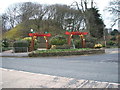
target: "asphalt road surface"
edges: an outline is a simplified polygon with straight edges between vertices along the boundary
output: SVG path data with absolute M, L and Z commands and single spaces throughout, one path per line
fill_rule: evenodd
M 93 80 L 100 81 L 109 82 L 113 82 L 118 83 L 118 54 L 117 49 L 107 49 L 106 52 L 108 53 L 95 55 L 72 56 L 54 57 L 43 57 L 33 58 L 25 57 L 27 58 L 9 57 L 3 57 L 2 60 L 2 68 L 11 69 L 17 70 L 30 72 L 37 73 L 52 75 L 58 76 L 69 77 L 79 79 Z

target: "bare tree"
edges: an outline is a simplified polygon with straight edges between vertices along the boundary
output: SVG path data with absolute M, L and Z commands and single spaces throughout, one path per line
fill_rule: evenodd
M 109 3 L 111 5 L 108 7 L 108 11 L 112 13 L 110 14 L 114 14 L 113 15 L 117 17 L 115 18 L 112 25 L 110 26 L 113 27 L 116 23 L 118 20 L 118 23 L 120 23 L 120 0 L 114 0 Z M 119 25 L 119 24 L 118 24 L 118 25 Z
M 14 27 L 18 24 L 20 23 L 19 10 L 20 12 L 20 3 L 16 4 L 15 4 L 8 7 L 6 11 L 3 15 L 3 20 L 5 25 L 6 23 L 7 27 L 9 26 L 10 29 Z M 3 26 L 5 26 L 4 24 Z
M 99 13 L 98 14 L 99 10 L 97 10 L 93 4 L 94 4 L 94 1 L 93 0 L 89 1 L 91 0 L 81 0 L 81 2 L 79 3 L 75 1 L 76 2 L 73 2 L 71 6 L 73 6 L 77 7 L 77 8 L 79 11 L 79 15 L 81 15 L 82 16 L 81 21 L 80 23 L 84 25 L 83 28 L 83 29 L 88 31 L 89 32 L 91 36 L 99 38 L 102 37 L 103 32 L 104 24 L 101 18 L 99 17 L 101 17 Z M 97 33 L 94 33 L 95 32 Z

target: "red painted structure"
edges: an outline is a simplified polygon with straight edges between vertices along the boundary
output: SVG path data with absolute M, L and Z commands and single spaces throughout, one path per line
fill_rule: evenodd
M 70 34 L 75 35 L 87 35 L 89 33 L 87 32 L 77 32 L 79 31 L 75 32 L 70 32 L 66 31 L 65 34 L 68 35 L 72 35 Z
M 52 35 L 49 33 L 42 33 L 44 34 L 38 33 L 29 33 L 29 36 L 38 36 L 36 37 L 41 36 L 45 36 L 50 37 Z
M 31 46 L 30 51 L 33 51 L 34 49 L 34 41 L 36 38 L 37 37 L 44 37 L 44 38 L 46 41 L 46 49 L 48 49 L 48 45 L 49 45 L 48 41 L 48 37 L 52 36 L 51 35 L 50 33 L 29 33 L 29 36 L 33 37 L 32 38 L 30 48 Z
M 77 32 L 79 31 L 75 32 L 70 32 L 66 31 L 65 34 L 68 35 L 69 35 L 68 40 L 68 45 L 72 44 L 71 43 L 71 39 L 73 35 L 79 35 L 81 39 L 83 49 L 84 47 L 85 49 L 85 40 L 84 35 L 87 35 L 89 33 L 87 32 Z

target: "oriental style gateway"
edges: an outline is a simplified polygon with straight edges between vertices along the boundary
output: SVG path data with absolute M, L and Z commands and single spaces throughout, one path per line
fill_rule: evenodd
M 30 48 L 31 46 L 30 51 L 33 51 L 34 49 L 34 42 L 37 37 L 44 37 L 44 38 L 46 42 L 46 49 L 48 49 L 49 44 L 48 37 L 52 36 L 51 35 L 50 33 L 36 33 L 32 32 L 34 33 L 29 33 L 29 37 L 30 35 L 32 37 L 31 41 L 31 45 Z M 71 43 L 71 40 L 73 35 L 79 35 L 81 39 L 82 47 L 83 48 L 85 48 L 85 40 L 84 35 L 87 35 L 89 33 L 87 32 L 78 32 L 80 31 L 74 32 L 70 32 L 66 31 L 65 34 L 68 35 L 69 35 L 68 40 L 68 45 L 72 44 Z

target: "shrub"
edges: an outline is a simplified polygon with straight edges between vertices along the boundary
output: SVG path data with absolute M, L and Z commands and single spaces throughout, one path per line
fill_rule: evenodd
M 102 48 L 102 44 L 101 44 L 97 43 L 99 44 L 95 44 L 94 48 Z
M 91 37 L 87 36 L 89 37 L 86 37 L 86 42 L 90 42 L 95 44 L 96 42 L 97 44 L 97 38 Z
M 15 41 L 13 45 L 14 49 L 14 52 L 27 52 L 28 50 L 29 45 L 28 42 L 24 41 L 16 41 L 16 43 Z
M 94 46 L 95 44 L 90 42 L 86 42 L 86 47 L 89 48 L 94 48 Z
M 8 47 L 9 45 L 9 43 L 7 39 L 3 39 L 2 42 L 2 47 Z
M 30 47 L 32 37 L 26 37 L 21 40 L 23 41 L 28 42 L 28 46 Z M 38 47 L 38 43 L 37 39 L 35 39 L 35 43 L 34 47 L 35 51 Z
M 94 48 L 94 46 L 97 41 L 97 39 L 92 37 L 88 37 L 88 35 L 85 39 L 85 47 L 88 48 Z M 81 39 L 79 40 L 75 40 L 75 47 L 78 48 L 82 48 L 82 46 Z
M 63 44 L 65 45 L 58 45 L 57 44 L 56 49 L 70 49 L 71 46 L 67 44 Z
M 86 47 L 89 48 L 94 48 L 95 43 L 97 43 L 97 39 L 93 37 L 88 37 L 90 36 L 86 37 Z
M 52 38 L 51 37 L 50 44 L 53 45 L 64 45 L 66 43 L 66 39 L 62 36 L 56 35 L 58 36 L 56 36 Z
M 82 48 L 82 44 L 80 40 L 75 40 L 75 48 Z
M 51 48 L 52 49 L 56 49 L 56 45 L 52 45 Z
M 13 49 L 10 47 L 2 47 L 2 51 L 5 51 Z
M 117 40 L 115 36 L 113 37 L 109 40 L 113 40 L 113 41 Z
M 108 41 L 107 44 L 107 45 L 112 46 L 116 45 L 114 44 L 116 43 L 112 41 Z

